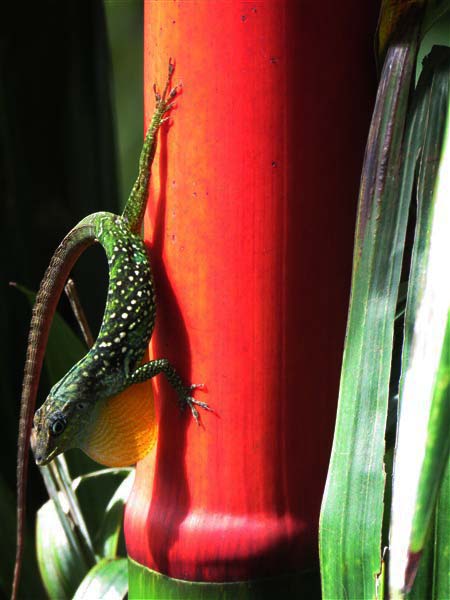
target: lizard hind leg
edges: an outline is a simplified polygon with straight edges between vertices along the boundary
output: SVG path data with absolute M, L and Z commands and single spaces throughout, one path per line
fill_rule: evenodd
M 183 411 L 188 405 L 198 426 L 200 423 L 200 416 L 196 406 L 198 406 L 206 410 L 212 411 L 208 404 L 197 400 L 190 395 L 194 389 L 205 387 L 201 384 L 194 384 L 186 386 L 177 372 L 168 359 L 157 359 L 148 362 L 138 368 L 130 375 L 127 383 L 132 384 L 144 381 L 153 377 L 163 372 L 168 381 L 178 394 L 178 403 Z

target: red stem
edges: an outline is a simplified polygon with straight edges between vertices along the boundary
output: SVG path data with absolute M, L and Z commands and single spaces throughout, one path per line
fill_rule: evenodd
M 127 507 L 125 527 L 128 552 L 133 559 L 155 570 L 182 579 L 213 581 L 244 580 L 307 568 L 316 558 L 318 516 L 332 438 L 349 292 L 354 220 L 360 170 L 374 90 L 371 41 L 377 9 L 356 1 L 309 3 L 273 0 L 253 2 L 189 0 L 145 3 L 146 123 L 153 108 L 152 83 L 163 81 L 169 56 L 176 58 L 175 83 L 182 80 L 183 88 L 172 116 L 173 126 L 162 132 L 145 229 L 150 245 L 159 303 L 152 356 L 169 358 L 189 383 L 205 382 L 208 393 L 195 392 L 215 408 L 219 417 L 203 412 L 203 430 L 186 417 L 180 419 L 172 392 L 160 377 L 155 382 L 160 423 L 157 450 L 139 464 L 133 493 Z

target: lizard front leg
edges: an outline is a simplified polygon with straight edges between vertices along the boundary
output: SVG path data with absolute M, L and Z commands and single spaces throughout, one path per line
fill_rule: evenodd
M 173 107 L 173 101 L 177 94 L 178 85 L 169 91 L 170 82 L 174 69 L 174 65 L 169 59 L 168 74 L 165 86 L 161 95 L 157 90 L 155 85 L 154 89 L 156 104 L 155 109 L 146 134 L 139 162 L 139 172 L 135 183 L 132 189 L 124 210 L 123 215 L 127 221 L 132 232 L 139 233 L 145 209 L 148 192 L 148 188 L 150 176 L 150 168 L 153 162 L 156 150 L 156 136 L 161 124 L 167 121 L 168 117 L 166 116 Z
M 180 408 L 183 409 L 188 405 L 197 424 L 200 424 L 200 418 L 196 406 L 212 411 L 208 404 L 194 399 L 190 394 L 195 389 L 203 387 L 203 384 L 194 384 L 189 386 L 185 386 L 181 378 L 176 370 L 166 358 L 153 360 L 137 368 L 129 377 L 127 381 L 128 385 L 145 381 L 161 373 L 163 373 L 178 395 Z

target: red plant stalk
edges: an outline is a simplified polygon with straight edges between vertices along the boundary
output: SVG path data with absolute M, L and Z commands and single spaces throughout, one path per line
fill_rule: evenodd
M 359 1 L 310 3 L 273 0 L 250 2 L 164 1 L 145 2 L 145 91 L 147 124 L 154 106 L 152 83 L 164 84 L 169 56 L 177 62 L 173 81 L 183 83 L 169 127 L 161 132 L 145 226 L 158 294 L 157 325 L 151 350 L 152 356 L 170 358 L 187 382 L 206 383 L 207 393 L 195 391 L 196 398 L 207 401 L 218 414 L 202 412 L 202 429 L 187 415 L 180 417 L 172 391 L 160 375 L 154 382 L 159 428 L 157 448 L 137 465 L 136 483 L 126 509 L 125 530 L 128 553 L 136 561 L 170 577 L 201 581 L 246 580 L 306 569 L 316 560 L 318 517 L 332 438 L 349 293 L 355 211 L 361 163 L 374 89 L 371 43 L 377 7 L 362 6 Z

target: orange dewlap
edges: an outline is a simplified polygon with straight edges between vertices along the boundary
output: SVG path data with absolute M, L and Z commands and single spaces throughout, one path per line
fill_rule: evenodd
M 134 464 L 145 456 L 155 444 L 157 436 L 157 428 L 155 418 L 154 400 L 151 382 L 147 381 L 143 383 L 134 384 L 119 394 L 108 399 L 100 404 L 94 424 L 81 445 L 82 450 L 90 457 L 97 462 L 110 467 L 122 467 Z

